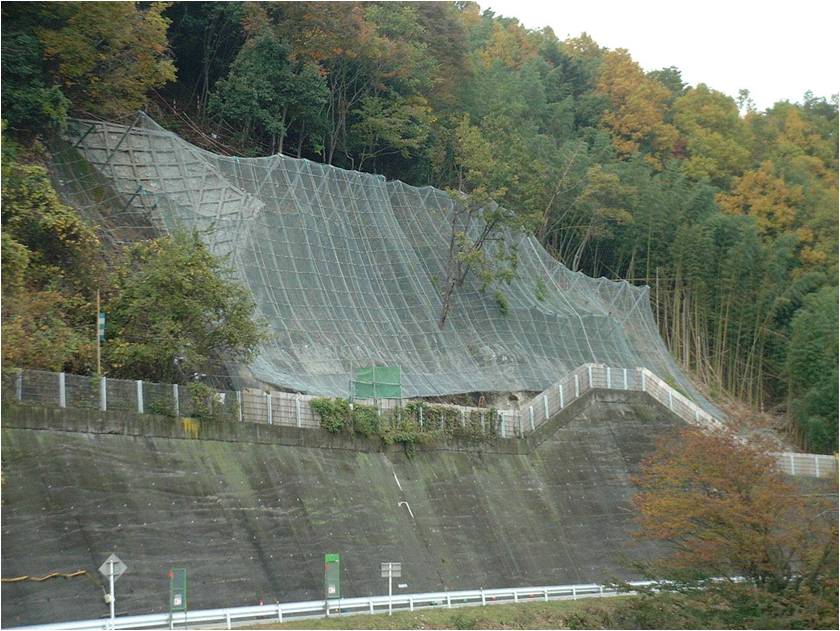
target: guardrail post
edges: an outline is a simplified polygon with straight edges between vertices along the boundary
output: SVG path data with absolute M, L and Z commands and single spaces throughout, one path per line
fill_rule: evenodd
M 459 407 L 460 413 L 461 423 L 462 427 L 466 427 L 466 425 L 465 412 L 463 407 Z
M 179 389 L 178 384 L 173 384 L 173 393 L 174 407 L 174 411 L 176 418 L 180 417 Z
M 791 453 L 790 452 L 789 457 L 791 468 L 791 475 L 796 475 L 796 471 L 794 455 L 795 454 Z
M 225 615 L 226 623 L 226 629 L 231 630 L 232 626 L 231 625 L 231 618 L 230 613 L 226 613 Z
M 603 585 L 599 585 L 599 593 L 600 597 L 603 597 L 604 595 L 604 590 Z
M 668 400 L 669 408 L 672 412 L 673 410 L 673 393 L 669 386 L 668 393 Z
M 645 372 L 644 369 L 639 369 L 640 373 L 641 381 L 641 389 L 644 393 L 646 390 Z
M 23 387 L 23 370 L 17 374 L 15 385 L 16 397 L 18 401 L 22 401 Z
M 107 411 L 107 378 L 103 376 L 100 379 L 100 411 Z
M 579 377 L 576 373 L 574 376 L 575 390 L 575 399 L 579 398 L 580 394 L 580 390 Z
M 576 600 L 577 595 L 576 594 L 576 588 L 574 587 L 572 587 L 572 596 L 573 600 Z
M 369 600 L 369 612 L 370 614 L 374 614 L 374 605 L 373 600 L 371 597 Z
M 513 591 L 514 603 L 517 603 L 518 601 L 518 592 L 514 589 Z
M 544 407 L 545 419 L 547 420 L 549 417 L 549 404 L 547 395 L 544 395 L 543 398 Z
M 623 372 L 624 390 L 629 390 L 628 381 L 628 375 L 627 368 L 623 368 Z
M 592 366 L 588 364 L 587 369 L 588 373 L 588 377 L 589 389 L 593 389 L 593 379 Z
M 295 410 L 296 424 L 299 429 L 302 425 L 301 420 L 301 403 L 300 394 L 298 393 L 295 400 Z
M 266 393 L 267 409 L 267 416 L 268 424 L 273 424 L 272 405 L 272 400 L 270 392 Z
M 562 383 L 558 383 L 559 402 L 560 408 L 561 410 L 564 406 L 564 402 L 563 387 Z
M 138 414 L 144 414 L 143 384 L 142 380 L 136 380 L 137 410 Z
M 534 418 L 534 413 L 533 406 L 529 406 L 529 415 L 530 425 L 531 431 L 534 431 L 535 427 Z
M 548 591 L 547 587 L 544 591 L 544 598 L 547 603 L 549 599 Z
M 524 436 L 524 434 L 522 424 L 522 417 L 521 413 L 518 414 L 518 418 L 519 434 L 520 438 Z
M 608 367 L 606 367 L 606 372 L 607 388 L 611 390 L 611 369 L 608 365 Z
M 481 594 L 482 606 L 486 606 L 486 596 L 483 588 L 481 588 Z
M 820 460 L 819 456 L 815 455 L 814 457 L 815 465 L 815 469 L 816 477 L 819 478 L 820 476 Z
M 59 408 L 66 408 L 66 398 L 65 377 L 65 373 L 61 372 L 59 375 Z
M 278 602 L 277 610 L 278 622 L 283 622 L 283 613 L 281 605 Z
M 447 593 L 447 608 L 451 608 L 451 598 Z
M 699 415 L 699 409 L 695 408 L 695 422 L 699 424 L 700 420 Z
M 242 398 L 242 394 L 241 390 L 236 390 L 237 402 L 237 406 L 238 420 L 240 423 L 243 422 L 243 413 Z
M 414 604 L 413 598 L 409 598 L 409 605 L 410 611 L 414 611 Z

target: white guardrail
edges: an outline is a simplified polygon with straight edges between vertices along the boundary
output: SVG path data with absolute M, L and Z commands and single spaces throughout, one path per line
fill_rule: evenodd
M 177 612 L 171 616 L 167 613 L 116 617 L 113 626 L 109 618 L 18 627 L 9 631 L 79 631 L 169 628 L 206 628 L 208 624 L 229 629 L 246 621 L 268 623 L 329 616 L 387 613 L 390 609 L 394 611 L 411 611 L 427 608 L 445 608 L 573 599 L 585 597 L 606 597 L 629 593 L 620 591 L 615 587 L 596 584 L 487 589 L 335 599 L 329 600 L 329 614 L 327 610 L 327 601 L 321 600 L 264 605 Z M 638 587 L 653 585 L 653 581 L 632 581 L 629 586 Z

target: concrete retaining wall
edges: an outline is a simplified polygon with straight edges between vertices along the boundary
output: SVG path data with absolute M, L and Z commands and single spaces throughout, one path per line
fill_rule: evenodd
M 166 611 L 169 567 L 187 567 L 191 609 L 322 598 L 324 552 L 341 552 L 344 596 L 383 594 L 388 584 L 378 576 L 381 561 L 402 561 L 406 591 L 587 582 L 630 576 L 628 561 L 654 552 L 632 539 L 632 487 L 627 479 L 659 435 L 679 422 L 641 393 L 595 392 L 552 420 L 525 445 L 523 441 L 501 441 L 494 446 L 444 445 L 421 450 L 411 460 L 399 449 L 311 430 L 260 425 L 196 426 L 158 417 L 115 416 L 3 405 L 2 576 L 6 577 L 85 569 L 93 573 L 110 552 L 116 552 L 130 567 L 117 584 L 117 612 L 134 614 Z M 2 625 L 7 626 L 96 617 L 108 614 L 99 585 L 84 577 L 3 585 Z

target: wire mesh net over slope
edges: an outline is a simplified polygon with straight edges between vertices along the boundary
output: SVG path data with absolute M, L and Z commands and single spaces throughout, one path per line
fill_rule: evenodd
M 282 156 L 243 158 L 220 156 L 195 147 L 140 113 L 131 125 L 75 120 L 68 127 L 66 145 L 55 153 L 55 164 L 63 196 L 101 223 L 112 237 L 128 240 L 183 228 L 200 230 L 213 254 L 226 256 L 239 279 L 247 285 L 274 334 L 249 367 L 259 381 L 310 393 L 345 395 L 353 369 L 374 364 L 402 366 L 403 396 L 425 396 L 480 391 L 539 391 L 582 363 L 598 362 L 627 367 L 646 366 L 706 405 L 672 360 L 659 335 L 649 305 L 649 288 L 573 273 L 549 255 L 532 235 L 509 235 L 507 246 L 519 255 L 516 280 L 499 286 L 509 308 L 501 309 L 494 290 L 482 292 L 475 277 L 455 292 L 450 316 L 440 330 L 441 281 L 445 278 L 453 202 L 449 195 L 431 187 L 414 187 L 378 176 Z

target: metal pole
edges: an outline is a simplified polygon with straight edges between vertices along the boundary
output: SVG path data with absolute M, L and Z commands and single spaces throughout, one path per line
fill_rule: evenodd
M 242 398 L 242 394 L 241 390 L 237 390 L 236 393 L 237 397 L 238 411 L 238 420 L 240 423 L 243 422 Z
M 179 389 L 178 384 L 177 384 L 173 384 L 173 390 L 174 410 L 176 418 L 180 417 Z
M 103 376 L 100 379 L 100 411 L 107 411 L 107 378 Z
M 109 572 L 110 594 L 110 621 L 111 629 L 114 629 L 115 625 L 115 599 L 114 576 L 114 562 L 110 560 L 109 565 Z
M 392 563 L 389 563 L 389 616 L 392 615 Z
M 96 341 L 97 363 L 97 375 L 101 374 L 101 346 L 99 328 L 100 300 L 100 292 L 98 288 L 96 291 L 96 312 L 95 327 Z

